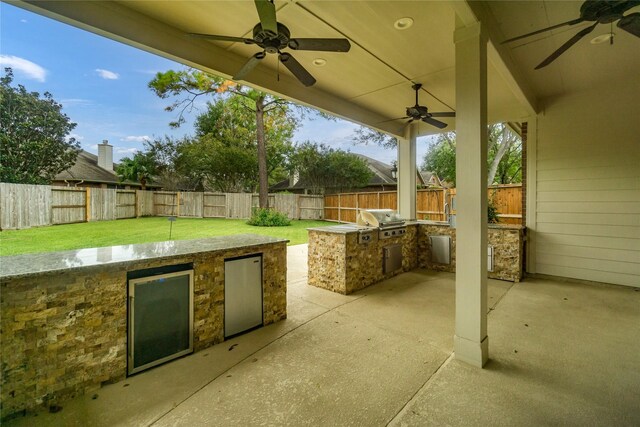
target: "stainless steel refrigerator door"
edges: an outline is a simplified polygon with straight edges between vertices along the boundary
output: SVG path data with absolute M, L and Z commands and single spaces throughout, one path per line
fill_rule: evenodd
M 262 278 L 262 256 L 253 256 L 248 258 L 234 259 L 225 261 L 225 337 L 232 336 L 263 324 L 263 301 Z

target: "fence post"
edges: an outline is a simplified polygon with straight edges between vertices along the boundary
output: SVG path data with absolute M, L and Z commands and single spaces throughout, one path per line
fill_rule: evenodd
M 341 222 L 341 194 L 338 194 L 338 222 Z
M 85 202 L 85 222 L 89 222 L 90 221 L 91 201 L 91 191 L 90 187 L 86 187 Z
M 180 215 L 180 193 L 178 190 L 176 193 L 176 217 L 179 217 Z

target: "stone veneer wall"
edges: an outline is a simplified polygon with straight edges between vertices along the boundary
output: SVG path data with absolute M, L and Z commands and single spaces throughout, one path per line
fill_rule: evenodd
M 416 251 L 418 226 L 410 223 L 404 236 L 380 240 L 376 234 L 370 243 L 358 243 L 358 232 L 340 233 L 313 230 L 309 230 L 308 263 L 308 284 L 343 294 L 349 294 L 397 274 L 415 269 L 418 265 L 418 257 Z M 383 247 L 394 244 L 402 244 L 403 260 L 402 270 L 383 274 Z
M 63 400 L 98 389 L 101 384 L 115 382 L 126 377 L 127 351 L 127 271 L 194 262 L 194 352 L 224 341 L 224 260 L 228 258 L 263 253 L 263 297 L 264 325 L 286 318 L 286 242 L 266 245 L 135 262 L 95 267 L 2 280 L 0 284 L 1 296 L 2 368 L 0 417 L 5 418 L 15 413 L 41 406 L 57 405 Z
M 497 225 L 488 227 L 488 245 L 494 247 L 494 271 L 487 273 L 490 278 L 519 282 L 522 276 L 523 238 L 523 228 Z M 445 225 L 420 224 L 419 228 L 418 247 L 419 267 L 438 271 L 455 272 L 456 266 L 456 229 Z M 451 265 L 446 265 L 431 263 L 431 250 L 428 236 L 447 235 L 452 237 L 451 246 Z

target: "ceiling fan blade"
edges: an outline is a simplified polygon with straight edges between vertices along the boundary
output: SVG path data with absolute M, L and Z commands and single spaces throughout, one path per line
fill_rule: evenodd
M 570 39 L 537 66 L 534 68 L 537 70 L 544 67 L 548 65 L 556 59 L 563 53 L 576 43 L 583 37 L 591 32 L 597 26 L 599 22 L 597 20 L 593 25 L 584 29 L 577 33 Z
M 351 46 L 349 41 L 347 39 L 333 38 L 298 38 L 289 40 L 289 47 L 294 50 L 320 51 L 343 52 L 348 52 Z
M 435 112 L 431 113 L 432 112 L 428 113 L 433 117 L 455 117 L 456 112 Z
M 186 35 L 190 37 L 207 39 L 212 40 L 227 41 L 232 42 L 236 42 L 248 44 L 255 44 L 254 40 L 245 38 L 227 36 L 207 34 L 193 33 L 187 33 Z
M 236 74 L 231 78 L 236 81 L 239 80 L 243 80 L 245 76 L 251 72 L 266 55 L 264 52 L 258 52 L 250 58 Z
M 628 15 L 621 18 L 617 25 L 620 28 L 624 30 L 637 37 L 640 37 L 640 13 L 636 12 Z
M 426 117 L 422 119 L 422 121 L 436 127 L 440 129 L 443 129 L 447 127 L 448 126 L 447 124 L 429 117 Z
M 308 87 L 315 84 L 316 80 L 293 56 L 287 53 L 280 53 L 279 58 L 280 60 L 291 73 L 304 85 Z
M 276 13 L 275 7 L 274 3 L 269 0 L 255 0 L 256 9 L 258 13 L 262 28 L 264 31 L 268 31 L 274 34 L 278 34 L 277 26 Z
M 518 40 L 548 31 L 568 25 L 574 25 L 582 22 L 585 20 L 582 18 L 579 18 L 572 20 L 559 24 L 554 25 L 543 29 L 537 30 L 533 32 L 522 35 L 508 39 L 502 42 L 503 44 Z

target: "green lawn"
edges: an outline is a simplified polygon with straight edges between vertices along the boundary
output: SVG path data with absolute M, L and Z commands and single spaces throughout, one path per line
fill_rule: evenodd
M 145 218 L 60 225 L 20 230 L 7 230 L 0 232 L 0 256 L 40 252 L 45 252 L 95 247 L 121 245 L 169 240 L 169 221 L 161 216 Z M 213 218 L 203 219 L 179 218 L 173 223 L 172 240 L 183 240 L 237 234 L 252 233 L 290 239 L 289 245 L 306 243 L 308 238 L 306 228 L 330 225 L 326 222 L 306 220 L 292 221 L 290 226 L 280 227 L 258 227 L 247 225 L 245 220 L 237 220 Z

